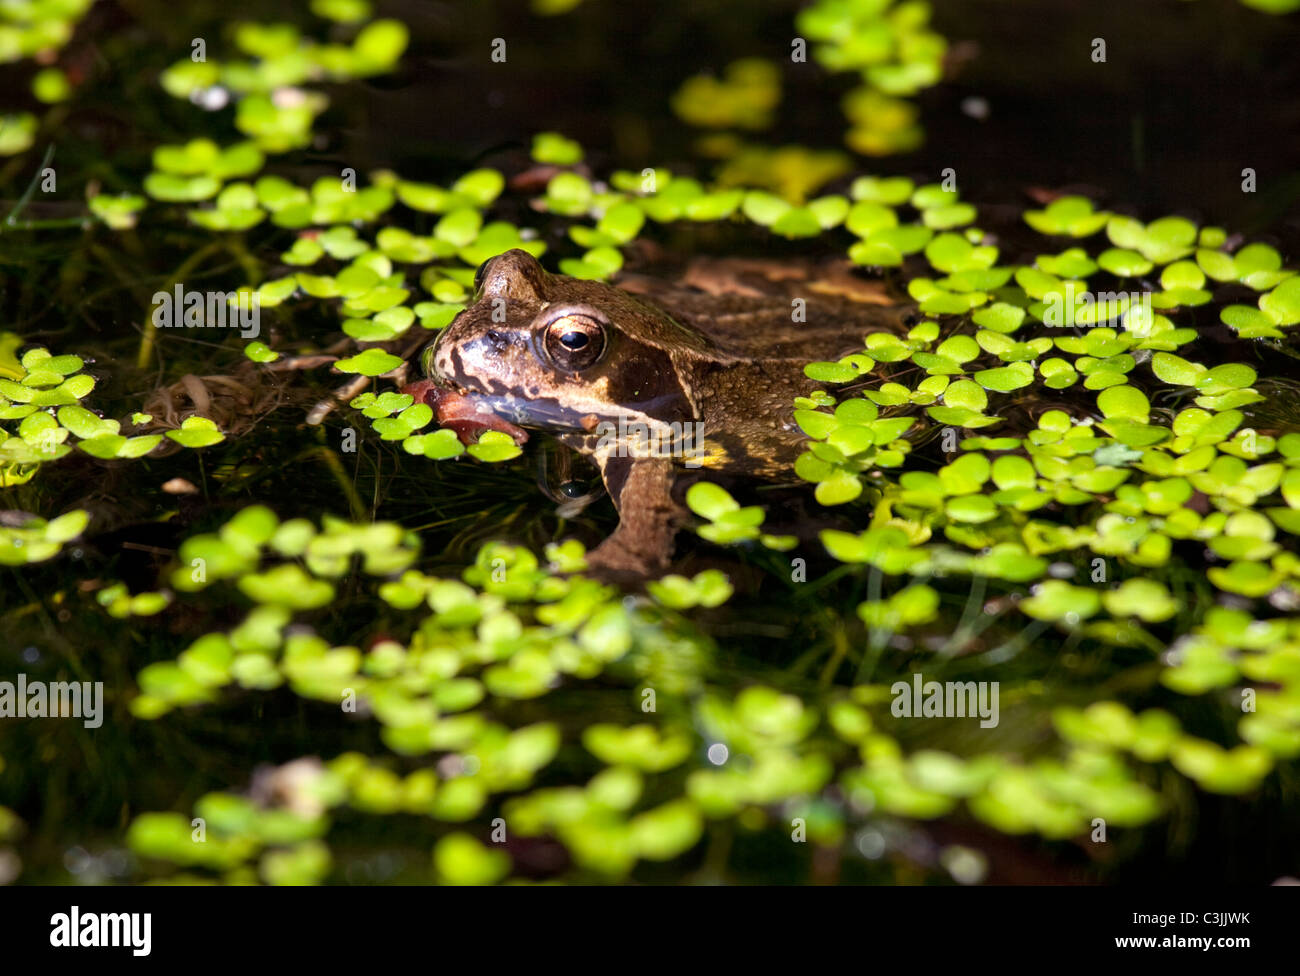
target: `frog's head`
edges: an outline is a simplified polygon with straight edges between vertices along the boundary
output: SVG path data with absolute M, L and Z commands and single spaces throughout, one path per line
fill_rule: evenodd
M 485 262 L 476 274 L 474 303 L 458 315 L 423 354 L 424 370 L 434 383 L 475 401 L 476 406 L 517 424 L 559 431 L 592 431 L 603 422 L 638 421 L 651 425 L 691 420 L 695 413 L 680 365 L 693 349 L 697 356 L 708 349 L 707 339 L 611 285 L 549 274 L 531 254 L 515 248 Z

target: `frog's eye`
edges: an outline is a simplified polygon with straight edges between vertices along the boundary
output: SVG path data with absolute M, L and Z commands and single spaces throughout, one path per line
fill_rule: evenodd
M 568 372 L 576 372 L 586 369 L 595 364 L 604 351 L 606 341 L 604 324 L 591 313 L 569 310 L 553 318 L 545 325 L 542 337 L 542 344 L 545 357 L 555 368 Z

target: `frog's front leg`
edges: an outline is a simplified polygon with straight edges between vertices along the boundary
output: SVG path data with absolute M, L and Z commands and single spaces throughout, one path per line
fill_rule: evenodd
M 673 499 L 672 492 L 676 471 L 670 458 L 605 457 L 597 460 L 604 482 L 620 516 L 620 522 L 615 531 L 588 556 L 588 563 L 594 569 L 643 578 L 661 573 L 668 568 L 676 533 L 687 514 Z

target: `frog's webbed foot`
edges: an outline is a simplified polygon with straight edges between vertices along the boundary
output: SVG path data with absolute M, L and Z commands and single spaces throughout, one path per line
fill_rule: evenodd
M 598 573 L 614 578 L 638 579 L 661 574 L 669 567 L 675 534 L 686 514 L 672 498 L 675 471 L 671 460 L 663 458 L 608 458 L 600 465 L 606 486 L 619 512 L 620 521 L 616 530 L 588 556 L 588 565 Z

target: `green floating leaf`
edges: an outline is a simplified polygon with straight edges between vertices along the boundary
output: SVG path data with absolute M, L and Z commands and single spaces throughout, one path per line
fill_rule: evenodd
M 510 871 L 511 859 L 505 851 L 488 848 L 471 836 L 463 833 L 452 833 L 440 839 L 434 849 L 433 860 L 435 872 L 442 883 L 452 885 L 489 885 L 500 881 Z
M 1259 308 L 1278 326 L 1288 326 L 1300 323 L 1300 275 L 1288 278 L 1271 291 L 1260 297 Z
M 483 462 L 494 463 L 512 459 L 523 453 L 510 435 L 500 431 L 489 430 L 482 434 L 477 443 L 471 445 L 466 449 L 470 455 Z
M 554 132 L 541 132 L 534 137 L 531 150 L 532 158 L 537 162 L 563 166 L 574 165 L 582 161 L 583 155 L 582 147 L 576 142 Z
M 250 342 L 244 349 L 244 353 L 247 358 L 254 362 L 261 363 L 273 362 L 280 358 L 280 354 L 271 349 L 266 344 L 259 341 Z
M 180 429 L 166 431 L 166 436 L 182 446 L 189 448 L 200 448 L 221 442 L 225 438 L 214 422 L 209 419 L 197 416 L 192 416 L 185 419 L 182 423 Z
M 1098 232 L 1105 226 L 1111 215 L 1105 212 L 1095 212 L 1091 201 L 1084 197 L 1076 196 L 1065 196 L 1053 201 L 1042 211 L 1025 211 L 1024 219 L 1032 228 L 1043 234 L 1085 237 Z
M 1033 596 L 1021 601 L 1019 605 L 1022 612 L 1038 619 L 1062 622 L 1071 625 L 1096 614 L 1101 608 L 1101 598 L 1096 590 L 1074 586 L 1061 580 L 1049 580 L 1035 587 Z
M 1146 396 L 1139 390 L 1131 386 L 1124 385 L 1109 388 L 1101 392 L 1098 397 L 1098 407 L 1105 417 L 1130 420 L 1144 425 L 1149 419 L 1150 405 Z
M 1021 362 L 1002 367 L 979 371 L 972 376 L 975 381 L 987 389 L 1005 393 L 1028 386 L 1033 382 L 1034 370 L 1028 363 Z
M 728 513 L 738 510 L 740 506 L 724 488 L 710 482 L 697 482 L 688 489 L 686 499 L 688 507 L 698 515 L 711 521 L 715 521 Z
M 389 372 L 401 365 L 403 361 L 398 357 L 378 349 L 367 349 L 355 356 L 339 360 L 335 364 L 335 368 L 344 373 L 356 373 L 368 376 L 379 376 Z
M 1243 745 L 1228 751 L 1214 743 L 1184 735 L 1173 747 L 1170 759 L 1177 769 L 1193 779 L 1204 789 L 1214 793 L 1239 794 L 1254 789 L 1272 768 L 1272 760 L 1268 753 L 1258 747 Z
M 625 727 L 609 724 L 595 724 L 588 727 L 582 735 L 583 744 L 589 752 L 608 764 L 629 766 L 647 772 L 662 772 L 679 765 L 688 758 L 694 747 L 693 736 L 675 731 L 662 732 L 653 725 L 640 725 Z

